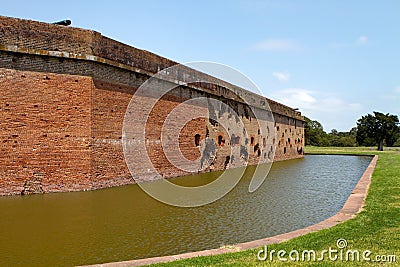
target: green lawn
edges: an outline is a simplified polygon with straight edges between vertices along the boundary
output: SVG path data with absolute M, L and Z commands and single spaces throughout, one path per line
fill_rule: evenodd
M 368 258 L 375 259 L 375 255 L 396 255 L 396 262 L 387 265 L 394 266 L 400 266 L 400 149 L 388 149 L 383 152 L 378 152 L 371 148 L 334 148 L 306 147 L 306 153 L 331 154 L 379 154 L 379 159 L 375 171 L 372 177 L 372 181 L 364 210 L 360 213 L 356 217 L 334 227 L 305 235 L 282 243 L 268 246 L 268 250 L 284 250 L 288 253 L 293 249 L 299 251 L 301 260 L 301 252 L 305 250 L 315 250 L 318 258 L 323 250 L 336 249 L 336 241 L 342 237 L 349 243 L 344 253 L 348 250 L 357 250 L 361 253 L 366 250 L 372 251 Z M 277 259 L 276 252 L 272 260 L 258 261 L 257 256 L 258 249 L 244 251 L 213 256 L 201 257 L 154 265 L 155 266 L 278 266 L 354 266 L 367 265 L 366 261 L 356 262 L 332 261 L 325 255 L 325 261 L 294 261 L 282 262 Z M 376 266 L 383 264 L 370 261 L 369 265 Z

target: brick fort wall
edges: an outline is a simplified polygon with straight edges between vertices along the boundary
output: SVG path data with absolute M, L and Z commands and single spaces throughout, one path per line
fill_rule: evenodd
M 122 144 L 122 124 L 127 107 L 136 90 L 152 75 L 165 68 L 173 66 L 177 63 L 149 52 L 129 46 L 103 36 L 93 31 L 38 22 L 4 17 L 0 18 L 0 195 L 88 190 L 134 183 L 125 161 Z M 298 112 L 288 107 L 203 73 L 188 69 L 183 74 L 202 78 L 210 83 L 178 86 L 158 101 L 150 114 L 146 127 L 145 146 L 154 168 L 165 178 L 190 174 L 177 168 L 169 162 L 162 147 L 161 138 L 163 123 L 171 111 L 185 101 L 195 97 L 203 97 L 222 101 L 239 115 L 248 130 L 248 138 L 240 137 L 241 133 L 237 134 L 238 139 L 229 140 L 227 130 L 210 119 L 200 118 L 188 122 L 179 133 L 179 146 L 186 159 L 193 160 L 200 157 L 200 143 L 206 139 L 212 139 L 216 145 L 217 155 L 210 166 L 201 172 L 238 167 L 243 165 L 243 155 L 247 154 L 249 164 L 264 162 L 304 157 L 304 120 Z M 241 99 L 244 94 L 251 100 L 252 109 L 263 109 L 266 103 L 270 106 L 275 122 L 272 129 L 259 129 L 259 125 L 248 105 Z M 135 179 L 150 180 L 155 176 L 139 163 L 134 169 Z M 183 105 L 187 112 L 206 108 Z M 144 104 L 152 101 L 151 97 L 143 97 Z M 232 150 L 234 156 L 228 156 Z

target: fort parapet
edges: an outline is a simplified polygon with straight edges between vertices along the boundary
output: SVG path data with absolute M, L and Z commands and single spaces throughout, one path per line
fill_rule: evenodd
M 146 51 L 135 48 L 106 37 L 95 31 L 0 16 L 0 195 L 88 190 L 134 183 L 125 161 L 122 142 L 122 128 L 125 112 L 133 95 L 142 84 L 155 74 L 178 63 Z M 196 70 L 187 68 L 185 74 L 206 82 L 193 83 L 179 86 L 159 100 L 150 114 L 149 123 L 146 127 L 146 149 L 155 168 L 166 178 L 189 174 L 170 163 L 163 152 L 161 141 L 161 132 L 164 120 L 176 106 L 193 97 L 205 97 L 220 100 L 234 109 L 248 127 L 248 140 L 239 140 L 249 145 L 248 164 L 257 164 L 260 158 L 268 159 L 272 153 L 274 161 L 299 158 L 304 156 L 304 120 L 300 113 L 291 108 Z M 226 131 L 205 118 L 198 118 L 186 124 L 179 134 L 180 147 L 186 159 L 193 160 L 200 156 L 199 143 L 206 138 L 213 139 L 221 156 L 216 157 L 211 167 L 203 171 L 218 170 L 235 167 L 237 158 L 225 156 L 238 141 L 228 140 Z M 274 135 L 262 134 L 249 107 L 262 110 L 270 106 L 274 119 Z M 152 179 L 141 166 L 137 166 L 137 175 L 146 180 Z

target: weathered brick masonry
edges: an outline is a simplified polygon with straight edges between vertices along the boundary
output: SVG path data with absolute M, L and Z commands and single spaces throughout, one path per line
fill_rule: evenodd
M 134 48 L 103 36 L 98 32 L 0 16 L 0 195 L 6 195 L 37 192 L 51 192 L 88 190 L 133 183 L 124 159 L 121 130 L 126 109 L 133 95 L 143 82 L 159 71 L 177 63 L 149 52 Z M 188 174 L 169 163 L 161 146 L 161 128 L 170 111 L 188 99 L 201 96 L 222 101 L 237 112 L 245 124 L 250 136 L 249 140 L 229 140 L 227 132 L 220 126 L 204 118 L 199 118 L 187 123 L 179 134 L 179 145 L 185 158 L 192 160 L 200 156 L 198 145 L 205 138 L 212 138 L 217 145 L 218 154 L 211 166 L 204 171 L 217 170 L 240 166 L 240 159 L 226 156 L 232 148 L 239 150 L 242 143 L 250 143 L 249 164 L 257 164 L 260 158 L 267 160 L 274 154 L 274 161 L 303 157 L 304 147 L 304 123 L 301 114 L 288 107 L 207 75 L 188 69 L 185 75 L 200 76 L 209 82 L 178 87 L 159 100 L 150 114 L 146 130 L 146 147 L 154 167 L 166 178 Z M 247 104 L 241 99 L 244 94 L 254 109 L 264 109 L 266 102 L 272 109 L 276 129 L 269 134 L 262 133 Z M 134 173 L 145 181 L 152 178 L 139 164 Z M 143 104 L 151 100 L 143 97 Z M 193 107 L 187 106 L 189 112 Z

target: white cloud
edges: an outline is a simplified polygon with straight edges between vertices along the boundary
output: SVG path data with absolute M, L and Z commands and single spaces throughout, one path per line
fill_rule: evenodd
M 368 37 L 366 36 L 360 36 L 357 40 L 357 44 L 360 45 L 365 45 L 368 41 Z
M 330 112 L 338 110 L 353 110 L 358 109 L 362 106 L 358 103 L 348 103 L 339 97 L 334 94 L 330 93 L 326 93 L 318 92 L 300 88 L 289 88 L 272 93 L 273 99 L 280 101 L 283 103 L 292 107 L 296 107 L 300 108 L 304 110 L 324 112 Z
M 288 88 L 290 89 L 286 89 L 278 91 L 274 93 L 272 98 L 275 100 L 282 102 L 282 103 L 292 107 L 304 108 L 308 108 L 313 106 L 313 105 L 317 100 L 312 95 L 312 91 L 306 90 L 307 89 L 295 88 Z
M 289 40 L 281 39 L 269 39 L 259 42 L 254 45 L 253 44 L 253 49 L 261 51 L 289 51 L 298 50 L 299 46 L 293 42 Z
M 337 42 L 330 45 L 330 47 L 335 48 L 347 48 L 351 47 L 367 45 L 367 44 L 369 40 L 367 36 L 363 35 L 361 36 L 359 36 L 355 41 L 351 42 Z
M 294 108 L 299 108 L 302 114 L 312 119 L 315 119 L 319 121 L 323 124 L 325 131 L 334 128 L 345 131 L 350 129 L 353 125 L 362 109 L 362 105 L 358 103 L 354 103 L 348 102 L 333 93 L 327 93 L 300 88 L 289 88 L 287 89 L 277 91 L 271 94 L 272 99 Z
M 272 75 L 277 79 L 280 81 L 288 81 L 290 78 L 290 74 L 286 72 L 273 72 Z

